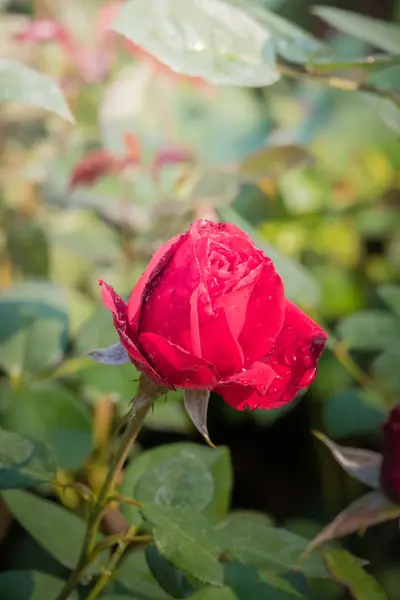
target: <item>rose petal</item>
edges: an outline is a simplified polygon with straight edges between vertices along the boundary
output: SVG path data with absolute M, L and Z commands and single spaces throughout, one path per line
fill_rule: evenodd
M 216 384 L 216 378 L 211 366 L 206 361 L 187 352 L 182 348 L 172 343 L 163 337 L 153 333 L 141 333 L 139 340 L 140 345 L 155 367 L 165 377 L 168 386 L 173 387 L 200 389 L 210 389 Z
M 245 358 L 245 366 L 251 365 L 255 361 L 261 358 L 270 351 L 274 344 L 276 338 L 282 328 L 285 314 L 284 301 L 284 288 L 280 277 L 276 272 L 272 261 L 266 259 L 252 290 L 247 306 L 246 316 L 243 327 L 238 339 Z
M 284 323 L 285 327 L 290 327 L 294 328 L 298 336 L 305 338 L 311 338 L 315 339 L 319 337 L 324 341 L 328 338 L 326 332 L 319 327 L 311 318 L 293 303 L 285 298 L 285 318 Z
M 200 356 L 215 367 L 221 377 L 225 377 L 233 373 L 240 372 L 244 365 L 243 353 L 239 344 L 233 335 L 228 322 L 226 314 L 223 308 L 213 309 L 203 284 L 194 293 L 191 299 L 192 310 L 191 315 L 191 328 L 192 338 L 198 340 L 200 352 Z M 192 346 L 196 347 L 195 344 L 193 340 Z
M 103 280 L 99 279 L 98 283 L 101 287 L 101 291 L 103 303 L 107 309 L 108 309 L 112 312 L 113 316 L 119 327 L 125 326 L 126 320 L 126 316 L 127 306 L 125 302 L 115 291 L 112 286 L 108 284 Z
M 161 246 L 151 259 L 146 269 L 133 290 L 129 299 L 127 312 L 130 325 L 134 331 L 138 330 L 139 319 L 144 320 L 141 310 L 143 303 L 145 308 L 148 308 L 149 301 L 145 298 L 148 294 L 150 285 L 154 285 L 156 277 L 161 273 L 173 256 L 176 249 L 187 239 L 188 234 L 176 236 Z M 152 319 L 156 316 L 152 313 L 151 317 Z
M 220 394 L 227 403 L 239 410 L 243 410 L 247 407 L 251 409 L 264 408 L 274 408 L 282 403 L 274 403 L 269 401 L 267 393 L 270 385 L 276 376 L 275 372 L 269 365 L 259 362 L 255 362 L 249 369 L 231 377 L 226 379 L 223 385 L 216 386 L 215 391 Z
M 103 303 L 113 314 L 114 321 L 114 325 L 120 338 L 120 341 L 127 351 L 133 363 L 139 368 L 144 371 L 155 380 L 160 381 L 160 376 L 154 370 L 139 350 L 133 336 L 126 318 L 127 306 L 123 299 L 116 293 L 112 287 L 102 280 L 98 280 L 101 286 Z
M 193 243 L 189 236 L 185 236 L 171 257 L 169 263 L 164 269 L 161 276 L 149 286 L 150 293 L 147 300 L 143 305 L 140 321 L 140 332 L 154 333 L 169 340 L 193 355 L 201 356 L 192 346 L 191 325 L 191 298 L 199 283 L 199 273 L 193 252 Z
M 290 301 L 285 300 L 285 320 L 283 328 L 277 338 L 275 346 L 268 355 L 264 357 L 263 361 L 270 365 L 277 373 L 277 378 L 271 385 L 269 391 L 270 399 L 288 402 L 292 400 L 300 390 L 309 386 L 315 378 L 318 360 L 323 350 L 327 335 L 315 322 Z

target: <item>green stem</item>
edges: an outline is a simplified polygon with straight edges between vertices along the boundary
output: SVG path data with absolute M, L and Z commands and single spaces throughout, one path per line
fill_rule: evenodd
M 142 426 L 145 418 L 154 400 L 165 391 L 162 388 L 141 375 L 138 393 L 134 399 L 127 420 L 127 426 L 115 455 L 112 460 L 106 476 L 95 503 L 90 511 L 86 534 L 78 563 L 56 600 L 66 600 L 71 592 L 80 582 L 88 565 L 96 557 L 92 556 L 96 537 L 107 503 L 108 496 L 115 486 L 115 481 Z
M 95 600 L 100 594 L 109 581 L 114 571 L 122 557 L 125 551 L 131 542 L 129 539 L 124 539 L 119 541 L 117 547 L 113 553 L 107 566 L 102 572 L 96 583 L 87 597 L 86 600 Z M 128 532 L 127 536 L 130 537 L 135 535 L 136 528 L 132 527 Z

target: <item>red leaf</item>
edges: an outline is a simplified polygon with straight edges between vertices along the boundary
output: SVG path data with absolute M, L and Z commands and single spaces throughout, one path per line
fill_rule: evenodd
M 307 553 L 324 543 L 330 540 L 343 537 L 358 531 L 362 531 L 371 526 L 400 517 L 400 507 L 393 504 L 380 490 L 376 491 L 370 492 L 352 503 L 343 511 L 327 526 L 323 529 L 309 545 L 307 549 Z
M 15 35 L 15 40 L 22 42 L 36 44 L 34 43 L 56 42 L 63 46 L 71 46 L 73 42 L 72 37 L 66 28 L 60 23 L 54 20 L 40 19 L 35 19 L 25 29 Z
M 77 185 L 86 186 L 90 186 L 100 178 L 107 175 L 118 173 L 125 167 L 135 162 L 131 157 L 125 157 L 121 159 L 117 158 L 108 151 L 103 149 L 92 152 L 81 159 L 75 167 L 71 175 L 69 185 L 69 191 L 73 190 Z

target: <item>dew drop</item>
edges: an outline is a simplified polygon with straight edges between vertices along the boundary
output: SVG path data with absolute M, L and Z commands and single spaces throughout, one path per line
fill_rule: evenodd
M 314 361 L 314 359 L 311 353 L 310 352 L 306 352 L 306 353 L 302 355 L 302 360 L 305 367 L 308 368 L 312 366 Z
M 281 377 L 277 376 L 273 380 L 271 384 L 268 389 L 268 394 L 273 394 L 279 392 L 283 390 L 285 386 L 285 383 Z
M 315 378 L 316 374 L 316 368 L 312 368 L 307 370 L 301 378 L 299 382 L 299 387 L 303 388 L 308 386 L 312 383 Z
M 297 363 L 297 356 L 295 351 L 291 348 L 287 348 L 284 352 L 284 360 L 287 365 L 292 366 Z

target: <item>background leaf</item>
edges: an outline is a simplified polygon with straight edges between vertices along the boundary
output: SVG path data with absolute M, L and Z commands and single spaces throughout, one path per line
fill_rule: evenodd
M 189 600 L 236 600 L 236 597 L 232 590 L 228 587 L 217 587 L 219 588 L 211 587 L 205 587 L 200 590 L 189 596 Z
M 364 532 L 366 528 L 386 521 L 400 517 L 400 507 L 394 505 L 391 501 L 386 498 L 380 490 L 368 493 L 352 503 L 333 520 L 310 544 L 308 550 L 312 549 L 330 540 L 342 537 L 357 532 Z
M 189 509 L 144 505 L 141 509 L 144 516 L 152 525 L 155 541 L 158 549 L 167 559 L 179 569 L 206 583 L 221 585 L 223 581 L 223 572 L 219 557 L 223 550 L 218 537 L 211 524 L 203 515 L 196 513 Z
M 318 554 L 310 555 L 306 560 L 302 560 L 301 556 L 307 546 L 308 540 L 284 529 L 271 527 L 260 521 L 243 517 L 239 517 L 229 521 L 226 525 L 218 529 L 227 549 L 235 559 L 245 564 L 258 568 L 267 568 L 277 572 L 283 572 L 293 569 L 299 569 L 309 577 L 326 577 L 326 572 L 322 560 Z
M 252 600 L 256 598 L 259 600 L 300 600 L 305 597 L 298 593 L 285 581 L 276 577 L 269 577 L 269 581 L 258 573 L 256 569 L 236 562 L 228 563 L 224 566 L 225 581 L 234 591 L 239 600 Z
M 48 76 L 15 61 L 2 58 L 0 62 L 0 102 L 17 102 L 45 109 L 58 115 L 70 122 L 74 124 L 74 119 L 66 102 L 61 92 L 55 82 Z
M 400 286 L 396 285 L 386 284 L 388 285 L 383 285 L 379 287 L 377 291 L 379 295 L 391 310 L 399 316 L 400 316 Z
M 312 8 L 312 12 L 324 20 L 332 26 L 347 34 L 358 38 L 389 53 L 398 54 L 400 51 L 400 27 L 395 24 L 372 18 L 349 11 L 333 7 L 317 6 Z
M 174 567 L 157 549 L 155 546 L 148 546 L 146 549 L 146 558 L 150 571 L 163 589 L 171 596 L 175 598 L 184 598 L 192 591 L 192 587 L 182 572 Z
M 130 497 L 135 497 L 136 487 L 141 476 L 153 468 L 162 464 L 165 460 L 175 457 L 192 457 L 203 462 L 212 475 L 213 479 L 214 494 L 211 501 L 204 511 L 205 515 L 214 520 L 222 519 L 226 514 L 229 506 L 232 483 L 232 476 L 229 452 L 227 448 L 221 447 L 214 449 L 191 443 L 176 443 L 149 450 L 133 458 L 125 472 L 121 493 Z M 131 523 L 140 523 L 141 518 L 138 508 L 127 505 L 122 507 L 123 512 Z
M 0 574 L 0 593 L 1 597 L 7 600 L 42 600 L 55 597 L 59 594 L 65 582 L 48 574 L 32 571 L 25 571 L 11 570 Z M 78 600 L 78 594 L 74 591 L 68 596 L 68 600 Z
M 271 146 L 260 150 L 250 155 L 240 162 L 239 167 L 239 174 L 244 180 L 258 182 L 266 178 L 277 178 L 288 170 L 297 167 L 308 165 L 313 162 L 313 157 L 306 149 L 299 146 L 291 145 L 283 145 L 281 146 Z
M 92 441 L 90 413 L 85 405 L 70 391 L 60 386 L 52 384 L 46 384 L 24 389 L 14 390 L 9 388 L 5 391 L 4 398 L 5 411 L 3 417 L 4 425 L 10 430 L 48 444 L 52 449 L 59 465 L 65 468 L 74 468 L 80 465 L 92 450 Z
M 77 564 L 86 529 L 85 521 L 71 512 L 53 502 L 21 490 L 2 491 L 2 496 L 11 512 L 24 529 L 28 531 L 32 537 L 63 565 L 71 569 Z M 89 568 L 90 573 L 96 572 L 98 568 L 94 562 Z
M 388 600 L 384 591 L 372 576 L 366 573 L 355 557 L 345 550 L 338 550 L 330 549 L 324 551 L 324 557 L 327 567 L 335 579 L 348 587 L 355 600 Z
M 380 484 L 380 473 L 382 457 L 379 453 L 367 450 L 341 446 L 333 442 L 323 434 L 319 432 L 314 433 L 329 449 L 336 460 L 349 475 L 373 488 L 378 488 Z
M 51 367 L 60 362 L 64 354 L 67 342 L 69 320 L 64 296 L 60 288 L 47 282 L 29 282 L 16 285 L 4 291 L 0 299 L 0 365 L 10 374 L 17 376 L 25 371 L 34 373 Z
M 324 400 L 323 407 L 323 420 L 326 432 L 332 437 L 337 438 L 372 433 L 376 432 L 383 422 L 386 415 L 385 411 L 371 402 L 362 391 L 355 388 L 346 388 L 330 396 Z
M 159 465 L 147 470 L 140 478 L 135 488 L 135 496 L 141 503 L 169 507 L 190 508 L 195 511 L 200 511 L 206 507 L 212 498 L 213 494 L 213 479 L 211 474 L 204 463 L 191 454 L 187 454 L 167 459 Z
M 281 77 L 275 67 L 274 50 L 270 33 L 253 17 L 239 6 L 220 0 L 137 0 L 123 6 L 112 26 L 113 30 L 120 33 L 140 46 L 166 64 L 174 71 L 188 75 L 203 78 L 213 84 L 251 86 L 265 86 L 276 82 Z M 154 13 L 160 15 L 157 26 L 153 17 Z
M 400 334 L 400 319 L 397 318 L 387 313 L 373 310 L 357 312 L 356 314 L 347 317 L 340 322 L 337 328 L 337 333 L 346 343 L 350 348 L 359 350 L 370 351 L 383 349 L 399 338 Z
M 46 481 L 55 476 L 56 466 L 53 456 L 48 448 L 44 445 L 30 440 L 19 435 L 0 428 L 0 489 L 3 490 L 33 486 L 40 482 Z
M 121 587 L 120 593 L 129 593 L 129 597 L 137 598 L 139 600 L 168 600 L 171 596 L 163 590 L 154 578 L 149 568 L 144 549 L 137 549 L 133 552 L 127 553 L 124 558 L 117 572 L 117 580 Z

